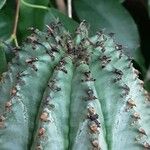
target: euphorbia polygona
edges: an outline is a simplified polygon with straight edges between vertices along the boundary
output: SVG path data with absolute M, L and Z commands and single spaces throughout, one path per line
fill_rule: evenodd
M 90 150 L 137 150 L 150 149 L 150 103 L 147 92 L 143 88 L 143 82 L 138 79 L 138 71 L 132 67 L 131 59 L 123 54 L 122 46 L 115 43 L 112 37 L 106 35 L 102 32 L 98 32 L 95 36 L 89 38 L 86 23 L 82 22 L 76 31 L 76 36 L 73 38 L 63 27 L 60 22 L 56 22 L 49 25 L 46 32 L 41 32 L 37 29 L 29 28 L 33 32 L 31 36 L 27 37 L 26 41 L 20 49 L 15 49 L 16 56 L 9 65 L 8 71 L 2 75 L 0 86 L 0 150 Z

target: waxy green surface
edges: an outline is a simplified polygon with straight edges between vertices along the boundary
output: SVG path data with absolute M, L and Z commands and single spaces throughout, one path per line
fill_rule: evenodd
M 31 29 L 33 33 L 16 53 L 16 57 L 10 65 L 8 71 L 2 75 L 0 86 L 0 150 L 77 150 L 132 150 L 137 150 L 150 149 L 150 101 L 147 93 L 143 88 L 143 82 L 138 79 L 138 71 L 133 68 L 131 60 L 123 54 L 123 47 L 115 43 L 112 37 L 108 36 L 101 32 L 99 32 L 91 38 L 88 37 L 88 31 L 85 22 L 82 22 L 76 31 L 76 37 L 73 37 L 57 22 L 48 26 L 48 31 L 43 33 L 37 30 Z

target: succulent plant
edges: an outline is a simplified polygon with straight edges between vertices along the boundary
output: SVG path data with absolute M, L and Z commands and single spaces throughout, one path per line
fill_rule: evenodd
M 143 82 L 138 77 L 139 72 L 134 68 L 130 58 L 123 54 L 123 47 L 115 42 L 114 38 L 110 35 L 106 35 L 101 31 L 92 37 L 88 37 L 88 28 L 84 20 L 79 26 L 76 31 L 75 37 L 70 35 L 63 27 L 60 22 L 54 22 L 47 26 L 47 32 L 42 32 L 36 29 L 30 28 L 33 33 L 26 40 L 20 48 L 12 48 L 15 52 L 16 56 L 9 65 L 9 70 L 2 75 L 0 85 L 0 150 L 68 150 L 135 150 L 150 149 L 150 101 L 147 93 L 143 87 Z

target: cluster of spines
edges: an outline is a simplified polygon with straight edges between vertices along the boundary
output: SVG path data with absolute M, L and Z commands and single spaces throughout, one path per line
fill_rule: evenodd
M 86 71 L 82 73 L 84 74 L 83 75 L 84 79 L 81 79 L 82 84 L 86 84 L 85 85 L 87 89 L 85 92 L 86 93 L 86 97 L 83 98 L 83 99 L 87 104 L 86 103 L 87 107 L 87 116 L 86 116 L 88 120 L 88 126 L 90 130 L 92 136 L 90 140 L 93 147 L 92 149 L 95 150 L 100 150 L 100 146 L 99 139 L 100 130 L 101 124 L 100 126 L 99 116 L 96 112 L 96 109 L 91 105 L 93 101 L 98 100 L 98 98 L 96 97 L 94 92 L 92 88 L 90 88 L 90 85 L 95 83 L 90 83 L 96 81 L 92 76 L 90 71 Z

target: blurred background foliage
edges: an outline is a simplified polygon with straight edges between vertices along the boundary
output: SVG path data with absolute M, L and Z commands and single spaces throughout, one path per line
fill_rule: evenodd
M 111 35 L 115 34 L 114 38 L 117 43 L 122 45 L 126 54 L 133 58 L 134 67 L 141 71 L 140 78 L 145 81 L 145 88 L 150 91 L 150 26 L 150 0 L 0 0 L 0 74 L 7 70 L 7 65 L 11 60 L 14 56 L 13 47 L 16 46 L 20 46 L 22 41 L 31 33 L 26 31 L 30 27 L 39 28 L 37 29 L 44 30 L 46 25 L 58 18 L 66 28 L 69 32 L 73 33 L 78 25 L 82 20 L 86 20 L 89 24 L 90 28 L 90 35 L 94 35 L 97 31 L 102 30 L 106 33 Z M 71 1 L 72 14 L 72 18 L 69 18 L 67 13 L 69 1 Z

